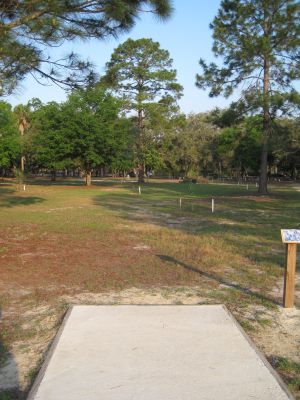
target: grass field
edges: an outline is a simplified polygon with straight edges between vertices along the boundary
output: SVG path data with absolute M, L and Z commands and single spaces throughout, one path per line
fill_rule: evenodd
M 194 185 L 155 181 L 142 186 L 140 196 L 137 184 L 102 181 L 87 189 L 76 181 L 60 181 L 54 184 L 38 180 L 29 182 L 24 192 L 12 182 L 6 180 L 0 184 L 0 298 L 2 314 L 0 356 L 0 400 L 23 398 L 38 369 L 44 354 L 56 331 L 68 305 L 74 303 L 157 303 L 187 304 L 220 303 L 226 304 L 258 346 L 266 355 L 295 393 L 300 398 L 300 360 L 299 283 L 297 287 L 297 309 L 289 311 L 280 308 L 282 293 L 284 254 L 285 250 L 280 238 L 280 228 L 300 228 L 300 192 L 294 188 L 285 186 L 271 187 L 271 196 L 257 198 L 255 186 L 235 185 L 207 184 Z M 211 212 L 211 198 L 215 198 L 215 213 Z M 179 208 L 180 197 L 183 204 Z

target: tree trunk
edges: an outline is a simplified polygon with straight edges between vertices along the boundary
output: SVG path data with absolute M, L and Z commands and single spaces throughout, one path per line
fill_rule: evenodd
M 24 173 L 24 161 L 25 163 L 24 157 L 25 156 L 21 155 L 21 172 Z M 23 124 L 19 124 L 19 131 L 21 136 L 23 137 L 24 133 L 24 128 Z
M 145 181 L 144 176 L 144 172 L 145 168 L 144 164 L 140 164 L 138 170 L 138 182 L 140 183 L 144 183 Z
M 19 131 L 22 138 L 24 135 L 24 133 L 26 125 L 26 121 L 24 120 L 22 120 L 19 124 Z M 22 153 L 21 158 L 21 167 L 20 165 L 21 169 L 21 172 L 24 173 L 25 167 L 25 157 Z M 23 148 L 23 143 L 22 146 Z M 22 150 L 23 152 L 23 149 Z
M 264 60 L 264 64 L 263 89 L 263 143 L 262 148 L 260 165 L 259 186 L 258 193 L 262 195 L 267 195 L 268 193 L 267 187 L 268 179 L 268 146 L 270 131 L 270 125 L 269 102 L 269 90 L 270 68 L 270 62 L 268 56 L 265 56 Z M 264 31 L 265 37 L 268 37 L 268 18 L 265 12 L 265 22 Z
M 259 186 L 259 194 L 263 195 L 267 195 L 268 193 L 267 187 L 268 179 L 268 164 L 267 160 L 268 154 L 268 138 L 264 138 L 264 140 L 262 148 L 261 159 L 260 167 Z
M 21 172 L 24 173 L 25 167 L 25 156 L 22 155 L 21 158 Z
M 145 165 L 143 161 L 142 162 L 143 156 L 143 152 L 144 132 L 144 110 L 140 107 L 138 111 L 138 129 L 139 133 L 137 149 L 138 163 L 139 163 L 138 168 L 138 182 L 140 183 L 144 183 L 145 181 L 144 177 L 145 169 Z
M 92 173 L 91 171 L 87 171 L 86 174 L 86 186 L 91 186 L 92 180 Z

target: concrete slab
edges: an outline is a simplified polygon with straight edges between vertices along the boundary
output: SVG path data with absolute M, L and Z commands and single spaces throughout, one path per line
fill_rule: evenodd
M 32 400 L 196 400 L 242 400 L 250 399 L 271 400 L 284 400 L 293 398 L 267 362 L 257 351 L 224 306 L 75 306 L 68 315 L 60 332 L 28 398 Z

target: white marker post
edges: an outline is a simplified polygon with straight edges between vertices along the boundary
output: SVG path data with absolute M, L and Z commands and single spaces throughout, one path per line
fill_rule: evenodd
M 181 199 L 180 197 L 179 202 L 180 210 L 182 207 L 182 197 Z
M 23 191 L 27 190 L 26 189 L 26 186 L 24 184 L 23 186 Z
M 138 187 L 139 195 L 141 195 L 141 187 L 140 186 Z
M 284 279 L 284 283 L 283 304 L 284 308 L 294 308 L 295 287 L 296 267 L 296 258 L 297 244 L 300 244 L 300 230 L 292 229 L 281 229 L 282 242 L 286 244 L 286 259 Z
M 247 190 L 249 189 L 249 185 L 247 183 L 247 188 L 246 186 Z
M 214 204 L 214 200 L 212 197 L 211 207 L 212 213 L 214 213 L 215 203 Z

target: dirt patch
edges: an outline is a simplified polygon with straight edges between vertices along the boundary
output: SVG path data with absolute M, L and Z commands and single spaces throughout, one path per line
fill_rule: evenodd
M 278 357 L 284 357 L 299 363 L 300 361 L 300 310 L 294 309 L 286 309 L 280 308 L 276 314 L 266 312 L 263 317 L 270 321 L 268 325 L 258 331 L 254 337 L 261 350 L 270 358 L 275 356 Z

